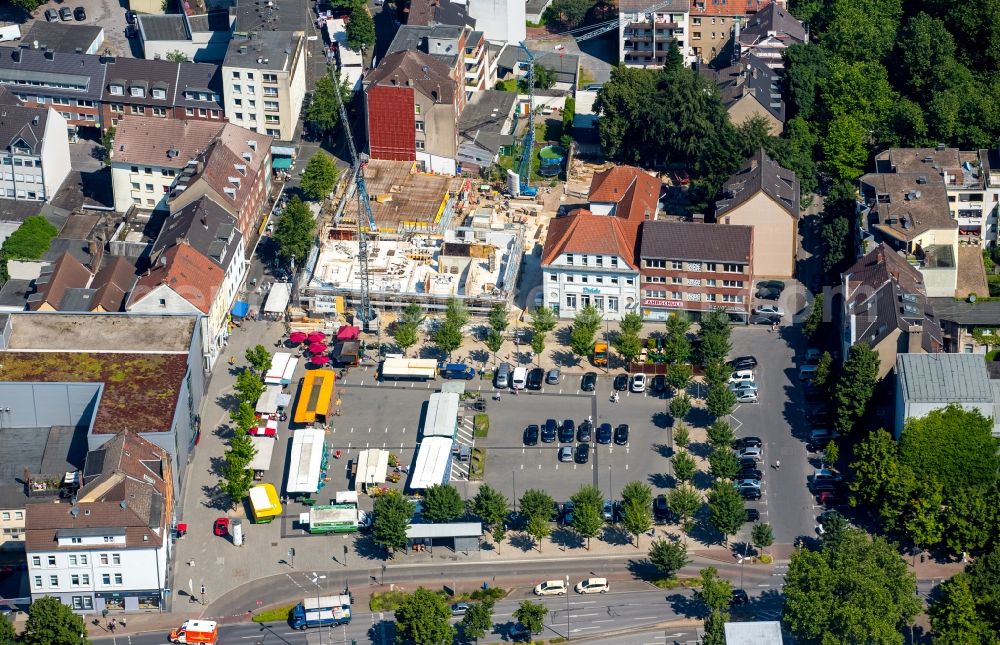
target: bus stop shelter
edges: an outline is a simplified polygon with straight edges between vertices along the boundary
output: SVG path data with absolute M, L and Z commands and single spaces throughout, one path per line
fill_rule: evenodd
M 483 525 L 479 522 L 456 522 L 454 523 L 443 523 L 411 524 L 407 529 L 406 534 L 408 551 L 421 551 L 426 550 L 433 551 L 434 546 L 444 546 L 456 552 L 464 552 L 479 551 Z
M 355 478 L 354 490 L 363 490 L 367 487 L 385 483 L 387 476 L 389 451 L 380 449 L 367 449 L 358 452 L 357 467 Z

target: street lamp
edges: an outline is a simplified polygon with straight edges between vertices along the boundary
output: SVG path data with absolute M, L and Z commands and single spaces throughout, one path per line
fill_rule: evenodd
M 324 580 L 328 577 L 325 575 L 319 575 L 313 571 L 312 578 L 309 579 L 317 587 L 317 593 L 316 597 L 317 601 L 317 609 L 320 618 L 322 614 L 320 604 L 321 604 L 320 597 L 320 593 L 321 589 L 319 580 Z M 319 633 L 319 645 L 322 645 L 322 632 L 320 628 Z
M 568 573 L 566 576 L 566 587 L 567 593 L 565 594 L 566 602 L 566 638 L 568 641 L 571 637 L 570 630 L 570 617 L 569 600 L 569 596 L 568 591 L 570 583 Z

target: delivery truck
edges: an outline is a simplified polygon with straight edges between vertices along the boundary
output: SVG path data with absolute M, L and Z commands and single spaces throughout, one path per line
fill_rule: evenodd
M 180 627 L 171 631 L 169 637 L 170 642 L 175 643 L 216 645 L 218 638 L 218 627 L 216 621 L 198 620 L 186 620 Z
M 351 597 L 347 594 L 340 595 L 306 597 L 292 609 L 292 628 L 302 630 L 311 627 L 321 627 L 348 624 L 351 620 Z

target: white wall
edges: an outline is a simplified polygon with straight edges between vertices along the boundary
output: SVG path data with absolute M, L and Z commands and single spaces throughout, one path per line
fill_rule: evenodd
M 592 304 L 596 306 L 597 298 L 602 298 L 604 305 L 603 310 L 608 320 L 620 320 L 624 313 L 637 308 L 639 301 L 639 273 L 627 269 L 619 271 L 576 265 L 569 268 L 565 264 L 563 255 L 551 264 L 542 269 L 542 286 L 545 307 L 557 308 L 560 318 L 573 318 L 584 305 L 584 296 L 589 297 Z M 617 311 L 610 311 L 608 298 L 618 298 Z M 571 307 L 567 302 L 567 296 L 575 296 L 576 307 Z M 580 262 L 580 256 L 576 255 L 576 263 Z M 605 257 L 605 266 L 609 261 Z M 585 276 L 587 281 L 583 282 Z
M 526 39 L 526 0 L 468 0 L 468 14 L 476 20 L 476 29 L 482 31 L 486 39 L 490 41 L 511 43 L 516 44 Z
M 147 210 L 166 209 L 168 193 L 164 191 L 164 187 L 169 187 L 173 185 L 180 171 L 174 168 L 165 168 L 158 166 L 112 162 L 112 185 L 115 201 L 115 210 L 123 213 L 135 203 L 136 207 Z M 138 191 L 133 187 L 132 183 L 138 184 Z M 139 203 L 134 202 L 133 196 L 138 197 Z M 133 167 L 138 169 L 137 173 L 132 172 Z M 169 174 L 164 177 L 164 170 Z M 146 190 L 150 185 L 152 190 Z M 148 167 L 150 172 L 145 172 Z
M 59 190 L 70 172 L 71 168 L 67 122 L 58 112 L 49 107 L 47 111 L 46 125 L 41 150 L 43 180 L 46 200 L 51 200 Z
M 417 161 L 426 164 L 426 171 L 441 174 L 452 176 L 456 174 L 456 160 L 433 155 L 419 150 L 416 154 Z
M 198 309 L 178 293 L 164 284 L 151 289 L 147 294 L 139 296 L 137 300 L 127 306 L 128 311 L 151 313 L 202 313 Z M 161 299 L 165 301 L 163 305 L 159 304 Z

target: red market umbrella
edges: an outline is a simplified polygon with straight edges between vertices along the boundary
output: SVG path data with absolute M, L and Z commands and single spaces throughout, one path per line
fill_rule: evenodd
M 310 362 L 316 365 L 325 365 L 330 361 L 330 357 L 322 354 L 318 354 L 318 355 L 311 357 Z
M 359 338 L 360 332 L 360 328 L 353 326 L 344 326 L 339 329 L 337 335 L 337 340 L 355 340 Z
M 289 341 L 293 343 L 301 343 L 307 339 L 308 335 L 304 332 L 298 331 L 294 331 L 289 336 Z
M 309 333 L 306 339 L 310 343 L 322 342 L 326 340 L 326 334 L 321 331 L 314 331 Z
M 308 351 L 313 354 L 321 354 L 327 350 L 327 344 L 320 342 L 312 342 L 308 347 Z

